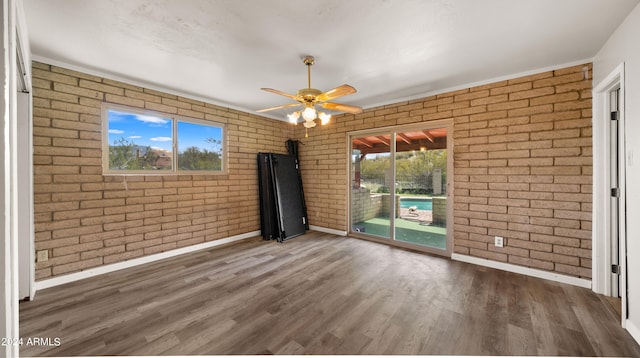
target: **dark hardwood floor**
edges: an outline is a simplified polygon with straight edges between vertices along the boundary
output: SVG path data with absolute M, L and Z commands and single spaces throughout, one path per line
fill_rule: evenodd
M 282 354 L 386 354 L 640 356 L 640 348 L 628 333 L 620 327 L 619 319 L 600 297 L 586 289 L 435 257 L 361 240 L 312 232 L 282 244 L 252 239 L 56 287 L 38 292 L 35 301 L 20 303 L 20 329 L 22 337 L 60 338 L 60 346 L 22 346 L 21 355 L 32 356 Z

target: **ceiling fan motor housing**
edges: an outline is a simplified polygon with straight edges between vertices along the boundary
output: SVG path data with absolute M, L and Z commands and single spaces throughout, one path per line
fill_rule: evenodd
M 317 96 L 323 92 L 319 90 L 312 88 L 305 88 L 307 89 L 302 89 L 298 90 L 296 94 L 300 101 L 307 103 L 314 104 L 318 102 L 317 97 Z

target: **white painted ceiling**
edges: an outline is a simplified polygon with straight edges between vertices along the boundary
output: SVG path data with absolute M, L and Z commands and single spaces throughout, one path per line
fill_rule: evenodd
M 316 63 L 311 69 L 311 86 L 325 91 L 345 83 L 354 86 L 359 92 L 334 101 L 368 108 L 400 101 L 470 84 L 591 59 L 639 0 L 98 0 L 23 0 L 34 59 L 159 88 L 249 112 L 292 102 L 289 98 L 262 91 L 260 87 L 270 87 L 292 94 L 308 85 L 306 69 L 300 58 L 304 55 L 315 55 Z M 265 113 L 283 120 L 286 110 Z

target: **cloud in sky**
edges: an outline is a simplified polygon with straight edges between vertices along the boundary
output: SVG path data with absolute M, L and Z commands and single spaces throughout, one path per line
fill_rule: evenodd
M 109 132 L 111 134 L 123 134 L 124 132 L 123 130 L 115 129 L 109 129 L 108 133 Z
M 141 122 L 150 124 L 153 126 L 161 126 L 170 123 L 171 120 L 154 116 L 123 112 L 117 110 L 109 109 L 109 122 L 119 122 L 125 120 L 134 119 Z
M 154 137 L 149 139 L 152 141 L 165 142 L 171 141 L 173 139 L 170 137 Z
M 156 124 L 166 124 L 170 121 L 165 119 L 157 117 L 152 116 L 140 115 L 136 115 L 135 118 L 140 121 L 147 123 Z
M 136 135 L 127 137 L 129 139 L 139 139 L 143 137 L 141 136 Z

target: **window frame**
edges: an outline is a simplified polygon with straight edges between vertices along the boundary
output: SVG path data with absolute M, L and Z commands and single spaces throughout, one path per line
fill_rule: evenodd
M 225 123 L 160 112 L 123 105 L 109 103 L 103 102 L 101 110 L 102 138 L 102 175 L 147 175 L 151 176 L 164 175 L 228 175 L 227 127 Z M 169 119 L 172 121 L 171 126 L 172 170 L 113 170 L 109 168 L 109 119 L 108 114 L 109 110 L 113 110 L 121 112 Z M 206 126 L 215 127 L 221 129 L 221 170 L 182 170 L 178 168 L 178 122 L 182 122 Z

